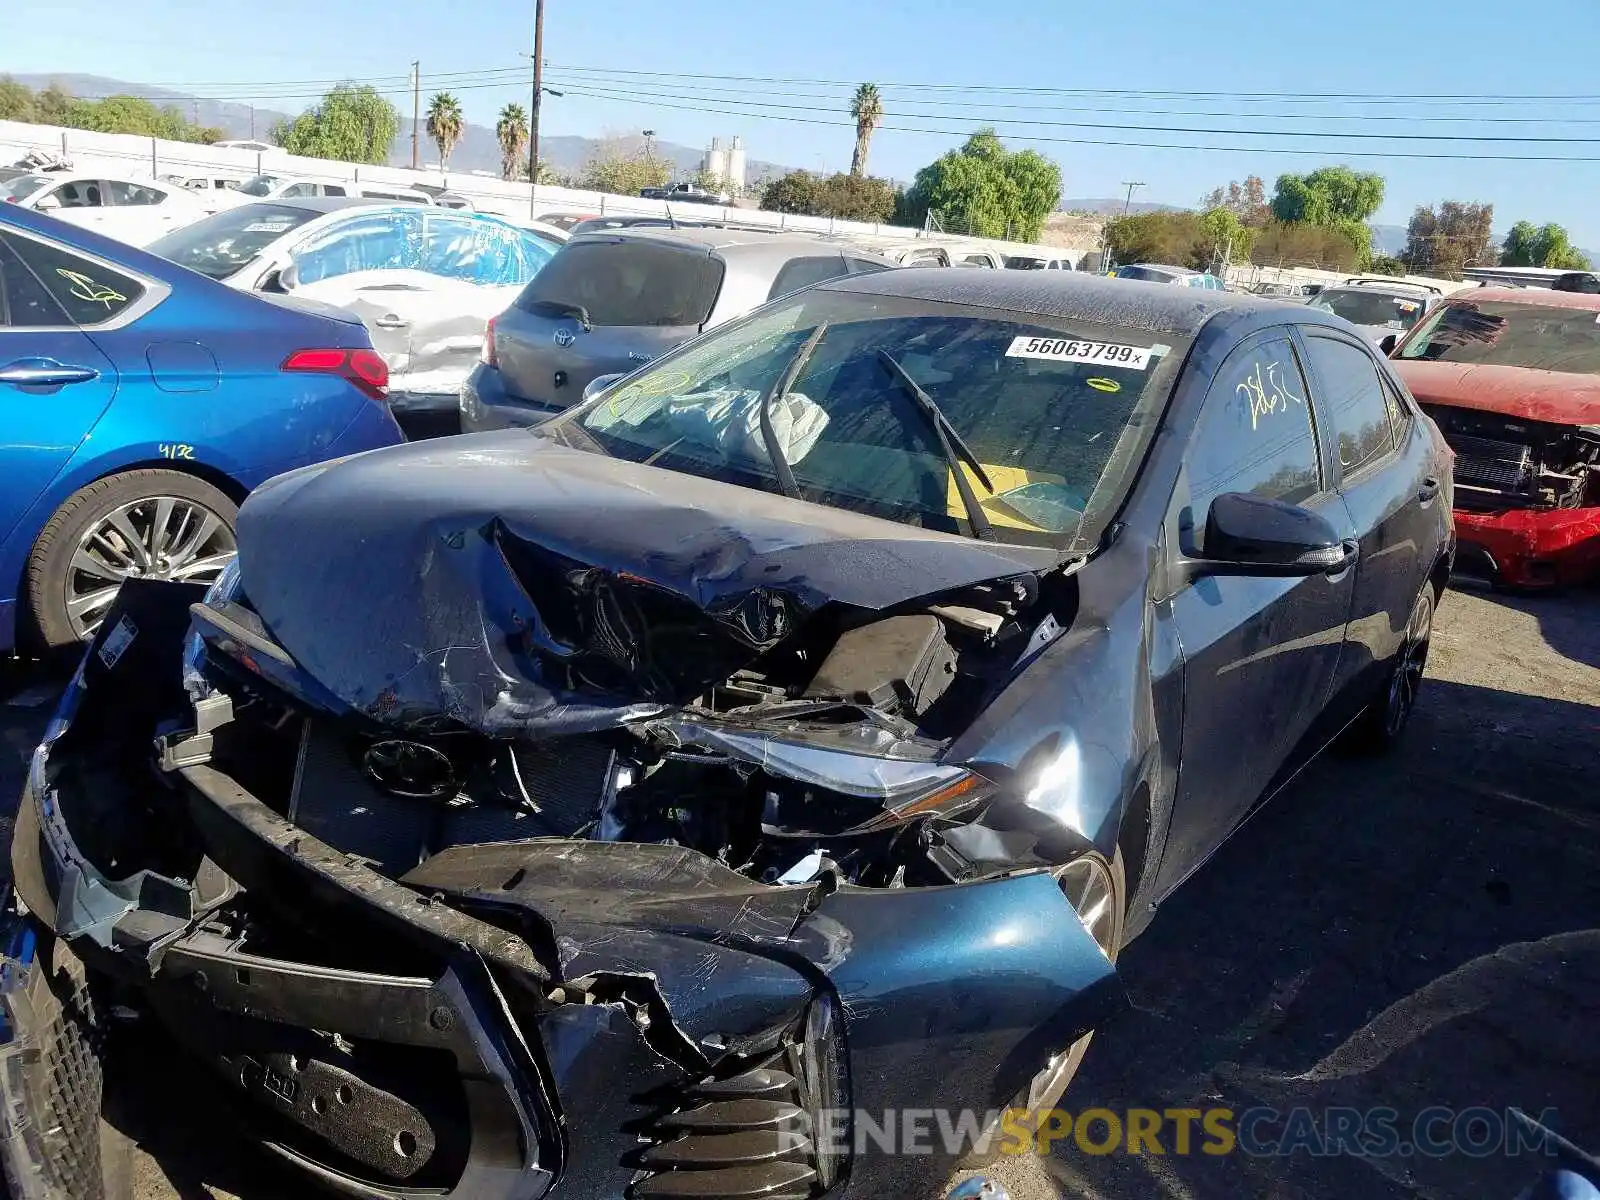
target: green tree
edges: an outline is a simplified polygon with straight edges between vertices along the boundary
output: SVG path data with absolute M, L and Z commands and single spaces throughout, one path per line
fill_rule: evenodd
M 58 84 L 53 82 L 34 95 L 34 120 L 39 123 L 57 125 L 62 125 L 75 98 Z
M 1255 234 L 1250 256 L 1250 262 L 1268 266 L 1303 266 L 1348 271 L 1359 269 L 1365 260 L 1365 242 L 1358 242 L 1344 226 L 1324 227 L 1302 222 L 1284 222 L 1273 220 Z
M 1035 241 L 1059 200 L 1061 185 L 1060 167 L 1033 151 L 1008 152 L 992 128 L 975 132 L 959 150 L 951 151 L 919 171 L 901 206 L 901 217 L 920 224 L 930 213 L 936 215 L 945 226 L 975 235 L 1029 242 Z
M 1232 181 L 1224 187 L 1216 188 L 1202 199 L 1202 210 L 1225 208 L 1238 217 L 1242 225 L 1254 228 L 1263 226 L 1272 214 L 1265 196 L 1264 182 L 1259 176 L 1250 175 L 1242 182 Z
M 400 126 L 400 116 L 394 106 L 373 88 L 346 83 L 339 85 L 326 94 L 322 102 L 291 120 L 280 121 L 268 136 L 291 154 L 359 163 L 380 164 L 387 160 L 391 145 Z
M 496 134 L 502 155 L 502 178 L 515 179 L 526 174 L 527 167 L 524 160 L 529 137 L 529 125 L 526 112 L 520 104 L 513 102 L 502 107 L 496 126 Z
M 884 115 L 881 97 L 875 84 L 863 83 L 856 89 L 851 102 L 850 113 L 856 124 L 856 138 L 850 171 L 851 176 L 866 177 L 868 153 L 872 136 L 881 123 Z
M 807 215 L 815 215 L 820 205 L 819 178 L 804 170 L 794 170 L 768 182 L 762 190 L 760 196 L 760 208 L 767 211 Z
M 1373 274 L 1400 277 L 1408 274 L 1406 263 L 1400 258 L 1380 255 L 1373 257 L 1366 269 Z
M 1197 252 L 1205 258 L 1203 263 L 1191 262 L 1198 269 L 1203 268 L 1220 275 L 1225 267 L 1231 263 L 1247 263 L 1254 238 L 1255 230 L 1245 225 L 1236 212 L 1227 207 L 1215 207 L 1202 214 L 1199 222 L 1202 239 Z
M 665 187 L 671 180 L 672 166 L 669 162 L 648 156 L 642 149 L 630 148 L 626 139 L 613 138 L 602 141 L 582 168 L 577 179 L 577 186 L 582 189 L 636 197 L 642 189 Z
M 1302 224 L 1338 231 L 1357 248 L 1355 267 L 1370 259 L 1371 232 L 1366 223 L 1382 204 L 1385 191 L 1384 179 L 1377 174 L 1358 172 L 1346 166 L 1321 167 L 1305 175 L 1282 174 L 1277 180 L 1271 207 L 1272 216 L 1285 225 Z
M 1406 245 L 1400 257 L 1413 272 L 1451 279 L 1461 279 L 1463 268 L 1468 265 L 1492 261 L 1491 247 L 1493 211 L 1492 204 L 1470 204 L 1446 200 L 1438 206 L 1418 206 L 1408 224 Z
M 1590 265 L 1586 257 L 1571 245 L 1569 235 L 1562 225 L 1551 223 L 1536 227 L 1532 222 L 1524 220 L 1516 223 L 1505 238 L 1500 261 L 1503 266 L 1528 266 L 1564 270 L 1587 269 Z
M 27 122 L 36 121 L 34 94 L 30 88 L 9 76 L 0 76 L 0 119 Z
M 425 120 L 425 128 L 428 135 L 435 143 L 439 151 L 441 170 L 447 170 L 450 154 L 463 135 L 465 123 L 458 100 L 449 92 L 440 92 L 431 97 Z

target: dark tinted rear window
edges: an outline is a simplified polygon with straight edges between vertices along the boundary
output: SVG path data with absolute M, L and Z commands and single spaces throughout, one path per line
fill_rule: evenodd
M 567 243 L 518 297 L 518 307 L 530 310 L 539 301 L 583 306 L 593 324 L 603 326 L 698 326 L 707 320 L 721 286 L 724 264 L 698 249 L 684 249 L 645 241 L 621 240 Z

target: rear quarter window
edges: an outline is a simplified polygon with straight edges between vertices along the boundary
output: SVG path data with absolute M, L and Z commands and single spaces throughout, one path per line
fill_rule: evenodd
M 532 312 L 540 302 L 583 306 L 593 325 L 632 327 L 652 326 L 677 327 L 699 326 L 708 320 L 721 288 L 725 269 L 722 261 L 700 249 L 622 238 L 612 240 L 568 242 L 549 262 L 519 296 L 517 307 Z
M 17 258 L 77 326 L 90 327 L 106 324 L 140 300 L 146 292 L 146 286 L 136 278 L 51 244 L 20 235 L 6 235 L 6 241 Z
M 846 262 L 839 254 L 805 257 L 791 259 L 780 269 L 768 294 L 768 299 L 776 298 L 818 282 L 846 275 Z

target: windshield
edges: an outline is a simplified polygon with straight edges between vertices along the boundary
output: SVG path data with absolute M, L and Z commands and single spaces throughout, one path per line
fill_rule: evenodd
M 7 181 L 0 182 L 0 200 L 18 202 L 24 200 L 53 181 L 48 176 L 28 174 L 19 176 Z
M 627 327 L 664 326 L 680 327 L 699 326 L 708 319 L 722 283 L 723 263 L 700 249 L 687 249 L 641 239 L 623 239 L 568 242 L 528 286 L 516 304 L 527 312 L 550 304 L 582 306 L 593 325 Z
M 266 247 L 289 232 L 323 214 L 306 208 L 269 204 L 249 204 L 238 208 L 226 209 L 159 238 L 146 248 L 150 252 L 217 280 L 231 276 L 259 256 Z
M 541 433 L 604 454 L 775 492 L 779 480 L 765 449 L 759 405 L 820 325 L 826 327 L 785 396 L 774 399 L 769 410 L 776 440 L 804 499 L 930 529 L 972 534 L 960 491 L 932 423 L 883 357 L 887 355 L 920 386 L 971 449 L 992 489 L 968 466 L 961 467 L 997 537 L 1006 541 L 1089 549 L 1118 505 L 1157 421 L 1184 348 L 1171 335 L 917 299 L 814 290 L 780 302 L 654 363 L 622 384 L 539 428 Z
M 244 194 L 253 196 L 262 197 L 268 196 L 274 188 L 282 182 L 282 178 L 270 175 L 262 174 L 253 177 L 239 186 L 237 190 Z
M 1310 302 L 1309 306 L 1333 313 L 1354 324 L 1364 326 L 1378 326 L 1397 331 L 1410 329 L 1423 314 L 1425 305 L 1420 299 L 1378 291 L 1351 289 L 1322 292 Z
M 1171 272 L 1140 266 L 1126 266 L 1117 269 L 1116 275 L 1120 278 L 1160 283 L 1164 284 L 1173 282 L 1178 276 Z
M 1439 307 L 1399 350 L 1397 358 L 1514 366 L 1582 374 L 1600 374 L 1600 313 L 1593 309 L 1513 303 L 1458 301 Z

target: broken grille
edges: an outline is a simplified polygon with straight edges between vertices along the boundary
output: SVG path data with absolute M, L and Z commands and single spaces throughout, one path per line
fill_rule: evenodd
M 631 1186 L 632 1200 L 682 1200 L 689 1197 L 724 1200 L 761 1197 L 765 1200 L 806 1200 L 821 1191 L 810 1117 L 805 1108 L 801 1085 L 782 1052 L 765 1063 L 722 1078 L 707 1078 L 685 1089 L 682 1106 L 655 1119 L 650 1134 L 653 1141 L 640 1158 L 649 1175 Z

